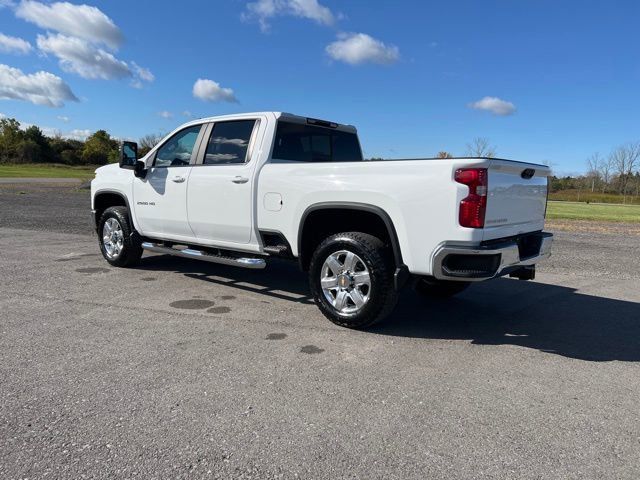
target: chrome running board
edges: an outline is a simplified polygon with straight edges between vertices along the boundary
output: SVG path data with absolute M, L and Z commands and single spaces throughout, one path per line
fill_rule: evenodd
M 263 269 L 266 265 L 266 261 L 260 258 L 238 257 L 219 255 L 212 254 L 204 251 L 188 248 L 180 249 L 168 247 L 162 245 L 149 242 L 142 242 L 142 248 L 152 252 L 172 255 L 206 261 L 219 264 L 235 266 L 251 269 Z

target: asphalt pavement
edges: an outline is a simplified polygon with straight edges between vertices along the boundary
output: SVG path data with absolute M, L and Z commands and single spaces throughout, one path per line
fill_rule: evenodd
M 88 192 L 44 186 L 0 188 L 0 478 L 204 478 L 423 479 L 427 478 L 564 479 L 637 479 L 640 475 L 640 253 L 640 236 L 632 231 L 558 227 L 554 256 L 540 270 L 534 283 L 503 279 L 483 283 L 446 302 L 425 301 L 406 288 L 394 313 L 386 322 L 366 332 L 349 331 L 330 324 L 311 302 L 304 277 L 295 264 L 276 260 L 263 271 L 249 271 L 160 255 L 147 255 L 137 269 L 113 269 L 101 258 L 89 219 Z

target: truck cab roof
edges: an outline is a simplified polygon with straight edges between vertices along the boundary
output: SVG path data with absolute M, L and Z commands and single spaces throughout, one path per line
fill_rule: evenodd
M 196 124 L 204 122 L 226 121 L 243 119 L 248 117 L 267 116 L 271 116 L 277 120 L 284 120 L 295 123 L 300 123 L 330 128 L 353 133 L 357 133 L 356 127 L 348 124 L 341 124 L 336 122 L 298 115 L 286 112 L 270 111 L 264 111 L 260 112 L 251 112 L 231 114 L 199 118 L 184 125 Z

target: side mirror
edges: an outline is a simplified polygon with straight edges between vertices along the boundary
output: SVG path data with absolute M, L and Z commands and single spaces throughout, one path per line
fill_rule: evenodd
M 136 166 L 137 160 L 137 143 L 127 141 L 123 141 L 120 147 L 120 159 L 119 164 L 121 168 L 134 170 Z
M 136 177 L 143 178 L 145 177 L 147 172 L 145 163 L 137 159 L 137 143 L 127 141 L 123 141 L 120 148 L 120 159 L 119 164 L 120 168 L 133 170 Z

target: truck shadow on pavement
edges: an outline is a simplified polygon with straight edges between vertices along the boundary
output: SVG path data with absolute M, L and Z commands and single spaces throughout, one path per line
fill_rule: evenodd
M 492 281 L 475 284 L 462 294 L 446 300 L 433 300 L 420 297 L 408 287 L 402 290 L 396 310 L 384 321 L 368 330 L 371 334 L 428 339 L 467 340 L 477 345 L 514 345 L 587 361 L 640 361 L 640 303 L 606 298 L 579 293 L 572 288 L 535 282 L 526 282 L 510 279 L 497 279 Z M 178 272 L 192 278 L 270 297 L 309 305 L 314 304 L 307 288 L 306 275 L 292 262 L 274 261 L 263 271 L 247 270 L 166 256 L 154 256 L 144 258 L 141 268 L 145 270 Z
M 498 279 L 471 286 L 466 292 L 450 299 L 435 301 L 420 297 L 409 289 L 403 291 L 398 306 L 389 321 L 374 327 L 371 331 L 379 334 L 417 338 L 470 340 L 476 345 L 515 345 L 582 360 L 593 361 L 640 361 L 640 303 L 606 298 L 579 293 L 572 288 L 535 282 L 525 282 L 512 279 Z

